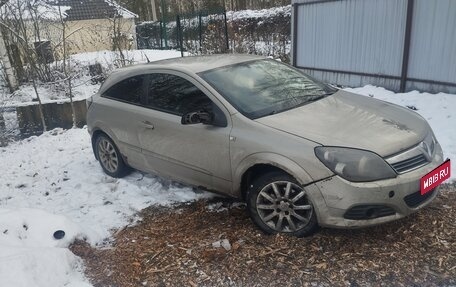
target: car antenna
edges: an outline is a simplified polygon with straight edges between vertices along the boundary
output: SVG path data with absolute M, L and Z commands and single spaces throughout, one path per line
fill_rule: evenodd
M 147 63 L 150 63 L 150 60 L 146 54 L 147 53 L 143 53 L 147 60 Z

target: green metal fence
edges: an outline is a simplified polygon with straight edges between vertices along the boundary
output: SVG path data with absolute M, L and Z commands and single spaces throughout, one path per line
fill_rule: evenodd
M 138 24 L 136 28 L 138 49 L 178 49 L 182 52 L 188 52 L 192 54 L 204 54 L 223 53 L 229 51 L 229 44 L 226 14 L 225 10 L 211 11 L 200 11 L 196 13 L 177 15 L 173 21 L 167 21 L 145 22 Z

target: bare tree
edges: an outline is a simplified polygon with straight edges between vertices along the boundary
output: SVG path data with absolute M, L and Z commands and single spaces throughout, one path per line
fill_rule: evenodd
M 121 28 L 121 18 L 116 13 L 112 18 L 108 18 L 111 23 L 110 27 L 111 33 L 112 47 L 112 51 L 118 52 L 119 59 L 117 59 L 116 64 L 121 67 L 125 66 L 126 64 L 126 58 L 123 52 L 123 34 Z
M 15 74 L 10 62 L 9 56 L 7 50 L 3 36 L 3 32 L 2 34 L 0 28 L 0 62 L 2 66 L 5 76 L 6 81 L 10 90 L 10 92 L 14 92 L 18 87 L 18 82 Z M 0 9 L 5 3 L 9 0 L 3 0 L 1 1 L 0 2 Z
M 158 20 L 157 15 L 156 5 L 155 0 L 150 0 L 151 4 L 152 16 L 152 21 L 156 21 Z
M 128 56 L 127 50 L 131 48 L 130 42 L 132 41 L 131 37 L 126 31 L 130 31 L 132 27 L 127 26 L 131 25 L 128 21 L 124 21 L 123 17 L 116 13 L 113 17 L 109 18 L 110 23 L 110 31 L 112 43 L 112 51 L 117 52 L 118 57 L 119 58 L 115 59 L 115 63 L 118 67 L 122 67 L 131 64 L 132 60 Z
M 30 31 L 34 31 L 38 30 L 41 19 L 38 9 L 39 9 L 40 1 L 23 0 L 11 0 L 3 6 L 4 17 L 0 23 L 4 32 L 6 31 L 10 33 L 12 37 L 16 40 L 22 51 L 28 65 L 30 75 L 30 79 L 38 102 L 43 131 L 47 131 L 47 126 L 46 126 L 41 98 L 39 94 L 37 80 L 43 72 L 40 66 L 39 60 L 39 56 L 30 42 Z M 28 29 L 31 23 L 35 29 Z
M 58 9 L 61 28 L 62 34 L 62 42 L 61 40 L 62 48 L 62 59 L 63 71 L 66 80 L 68 84 L 68 92 L 67 94 L 70 100 L 71 110 L 72 108 L 72 114 L 73 128 L 77 127 L 76 126 L 76 114 L 75 107 L 73 101 L 72 75 L 71 74 L 71 59 L 68 54 L 67 37 L 72 36 L 67 34 L 67 25 L 60 5 L 58 5 Z
M 7 83 L 11 93 L 18 89 L 18 82 L 13 68 L 11 64 L 7 50 L 3 36 L 3 35 L 0 30 L 0 59 L 3 70 L 6 77 L 5 78 Z

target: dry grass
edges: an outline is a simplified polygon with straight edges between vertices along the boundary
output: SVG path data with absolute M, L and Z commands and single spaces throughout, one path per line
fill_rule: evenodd
M 258 231 L 249 219 L 243 207 L 224 202 L 232 207 L 216 211 L 208 211 L 208 202 L 199 202 L 172 209 L 152 207 L 142 212 L 143 220 L 136 226 L 118 231 L 110 248 L 95 249 L 82 242 L 78 242 L 72 246 L 72 251 L 84 259 L 87 267 L 86 273 L 95 286 L 393 286 L 440 286 L 456 285 L 456 187 L 447 185 L 435 201 L 430 206 L 407 218 L 396 222 L 366 229 L 348 230 L 323 229 L 314 236 L 300 239 L 281 235 L 267 236 Z M 212 243 L 227 238 L 231 244 L 231 250 L 213 247 Z

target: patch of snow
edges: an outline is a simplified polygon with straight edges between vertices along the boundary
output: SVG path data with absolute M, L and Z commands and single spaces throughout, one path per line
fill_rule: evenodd
M 80 233 L 84 229 L 62 215 L 55 215 L 41 209 L 17 208 L 0 208 L 0 286 L 90 286 L 82 274 L 83 266 L 81 260 L 66 248 Z M 53 233 L 60 228 L 65 230 L 66 236 L 60 240 L 53 239 Z
M 232 11 L 228 11 L 227 14 L 227 18 L 231 21 L 236 21 L 241 19 L 258 18 L 264 18 L 262 19 L 273 17 L 280 15 L 291 15 L 291 9 L 292 9 L 291 5 L 286 5 L 288 6 L 275 7 L 267 9 L 257 10 L 248 10 Z
M 0 286 L 65 286 L 70 283 L 79 286 L 86 282 L 81 273 L 81 261 L 66 248 L 76 238 L 83 239 L 93 245 L 103 244 L 104 240 L 111 236 L 111 230 L 136 222 L 137 212 L 151 205 L 171 205 L 175 203 L 192 201 L 213 196 L 205 192 L 195 192 L 192 188 L 184 187 L 151 175 L 135 172 L 123 179 L 115 179 L 105 175 L 93 155 L 89 135 L 86 129 L 75 129 L 67 130 L 57 129 L 39 136 L 13 143 L 6 148 L 0 148 L 1 161 L 0 190 Z M 54 240 L 53 233 L 58 230 L 66 231 L 63 240 Z
M 68 247 L 75 239 L 81 235 L 82 228 L 64 216 L 59 215 L 55 215 L 43 210 L 26 208 L 8 209 L 2 208 L 0 211 L 0 232 L 3 234 L 0 237 L 0 246 L 23 247 Z M 52 235 L 56 230 L 65 229 L 65 236 L 60 240 L 54 239 Z
M 77 257 L 69 250 L 65 248 L 33 247 L 13 247 L 0 245 L 0 282 L 1 286 L 27 287 L 31 286 L 42 287 L 59 287 L 64 286 L 79 287 L 92 286 L 82 274 L 83 267 L 81 259 Z
M 247 19 L 254 19 L 259 18 L 263 19 L 276 17 L 280 15 L 291 17 L 292 8 L 290 4 L 285 6 L 268 8 L 268 9 L 255 10 L 251 10 L 227 11 L 226 14 L 228 22 L 237 21 Z M 195 17 L 187 19 L 181 20 L 185 22 L 183 29 L 192 28 L 198 27 L 199 23 L 199 17 L 195 16 Z M 201 17 L 202 22 L 205 26 L 211 19 L 217 18 L 217 16 L 223 16 L 220 14 L 212 14 L 210 15 Z M 176 21 L 168 21 L 165 26 L 169 29 L 176 28 Z M 154 24 L 159 25 L 159 21 L 143 21 L 137 25 Z M 261 25 L 265 22 L 261 21 L 257 25 Z
M 60 11 L 59 10 L 58 6 L 51 5 L 51 4 L 41 0 L 35 0 L 37 1 L 21 2 L 7 3 L 0 8 L 1 15 L 7 19 L 19 19 L 35 21 L 41 21 L 45 20 L 50 21 L 60 21 L 60 12 L 61 12 L 63 20 L 67 17 L 66 11 L 72 8 L 68 6 L 60 6 Z
M 146 63 L 148 58 L 151 61 L 155 61 L 172 58 L 181 57 L 180 51 L 172 50 L 151 50 L 146 49 L 142 50 L 127 50 L 123 51 L 127 59 L 133 64 Z M 102 51 L 83 53 L 72 55 L 71 58 L 79 62 L 84 66 L 96 63 L 101 63 L 104 68 L 109 68 L 116 59 L 118 59 L 118 52 L 105 50 Z
M 372 97 L 406 107 L 416 107 L 416 112 L 426 119 L 432 128 L 437 139 L 442 147 L 444 153 L 444 157 L 452 159 L 451 170 L 456 171 L 456 95 L 452 94 L 440 93 L 436 94 L 424 93 L 413 91 L 405 93 L 395 93 L 384 88 L 370 85 L 365 86 L 357 88 L 345 88 L 345 90 L 363 95 Z M 453 172 L 450 181 L 456 181 L 456 172 Z
M 64 20 L 68 16 L 67 11 L 71 9 L 71 6 L 59 5 L 58 1 L 50 1 L 36 0 L 25 2 L 25 1 L 14 3 L 6 3 L 0 10 L 2 16 L 8 19 L 19 19 L 44 21 L 42 20 L 51 21 L 60 21 L 60 11 Z M 113 0 L 103 0 L 109 5 L 115 8 L 119 16 L 127 19 L 138 18 L 138 15 L 123 7 Z
M 105 2 L 111 6 L 113 6 L 115 7 L 118 14 L 124 18 L 136 18 L 140 17 L 136 14 L 123 7 L 114 1 L 110 0 L 104 0 Z

